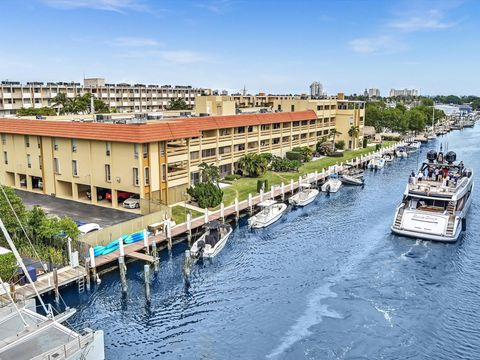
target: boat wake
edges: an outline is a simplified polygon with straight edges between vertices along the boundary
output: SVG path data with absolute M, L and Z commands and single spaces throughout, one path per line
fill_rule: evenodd
M 288 331 L 283 338 L 281 343 L 266 357 L 270 359 L 277 357 L 294 344 L 300 340 L 310 335 L 310 328 L 315 325 L 321 322 L 323 317 L 342 319 L 342 316 L 333 310 L 329 310 L 327 305 L 322 304 L 322 300 L 328 298 L 333 298 L 337 296 L 337 294 L 329 289 L 334 284 L 325 284 L 314 291 L 308 299 L 307 307 L 304 313 Z

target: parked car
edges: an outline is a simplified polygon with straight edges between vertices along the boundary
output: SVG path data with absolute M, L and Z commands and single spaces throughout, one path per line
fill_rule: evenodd
M 91 232 L 100 230 L 103 228 L 98 225 L 99 224 L 93 223 L 86 223 L 88 224 L 83 224 L 85 225 L 78 226 L 78 230 L 79 230 L 81 235 L 84 235 Z
M 108 194 L 111 192 L 107 189 L 100 188 L 98 189 L 97 190 L 97 200 L 99 201 L 107 198 L 107 194 Z M 91 199 L 91 191 L 87 191 L 86 194 L 87 198 L 90 199 Z
M 117 198 L 118 202 L 122 202 L 124 201 L 133 195 L 135 194 L 129 192 L 123 191 L 117 191 Z M 109 191 L 106 195 L 106 199 L 111 201 L 112 199 L 112 195 Z
M 123 207 L 128 208 L 139 208 L 140 206 L 140 198 L 139 194 L 135 194 L 131 196 L 123 202 Z

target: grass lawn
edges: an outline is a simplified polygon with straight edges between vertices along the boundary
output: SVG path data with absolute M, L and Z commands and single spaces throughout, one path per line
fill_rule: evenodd
M 186 222 L 186 215 L 189 211 L 192 215 L 192 219 L 199 217 L 203 215 L 202 213 L 191 209 L 186 208 L 180 205 L 177 205 L 172 207 L 172 219 L 177 223 L 175 224 L 180 224 Z
M 298 177 L 308 173 L 312 173 L 316 171 L 321 172 L 323 169 L 333 165 L 353 159 L 361 155 L 365 155 L 376 150 L 372 147 L 368 147 L 357 150 L 351 151 L 345 151 L 342 157 L 326 157 L 316 161 L 312 161 L 304 164 L 300 167 L 298 172 L 280 173 L 269 171 L 261 177 L 257 178 L 243 178 L 233 181 L 232 186 L 223 189 L 224 193 L 223 200 L 225 206 L 233 205 L 235 197 L 238 197 L 240 201 L 247 199 L 250 192 L 252 195 L 256 194 L 257 180 L 262 179 L 268 180 L 269 186 L 274 185 L 280 185 L 283 181 L 285 185 L 289 183 L 291 179 L 298 180 Z M 395 143 L 394 141 L 384 141 L 381 147 L 388 147 Z

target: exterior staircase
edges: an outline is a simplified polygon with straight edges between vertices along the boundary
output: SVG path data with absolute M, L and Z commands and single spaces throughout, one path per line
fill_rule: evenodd
M 456 203 L 454 201 L 450 201 L 448 204 L 447 208 L 447 212 L 452 215 L 456 214 L 455 213 Z
M 401 227 L 403 215 L 403 209 L 400 209 L 397 214 L 395 219 L 394 226 L 395 228 L 399 228 L 400 229 Z

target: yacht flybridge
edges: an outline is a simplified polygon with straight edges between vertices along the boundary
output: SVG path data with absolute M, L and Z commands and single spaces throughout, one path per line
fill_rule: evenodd
M 427 161 L 423 163 L 417 174 L 411 175 L 401 203 L 397 208 L 391 230 L 396 234 L 428 240 L 447 242 L 455 242 L 466 227 L 466 215 L 472 199 L 471 195 L 474 183 L 472 170 L 464 167 L 463 161 L 457 162 L 455 153 L 451 150 L 445 154 L 431 150 L 427 154 Z

